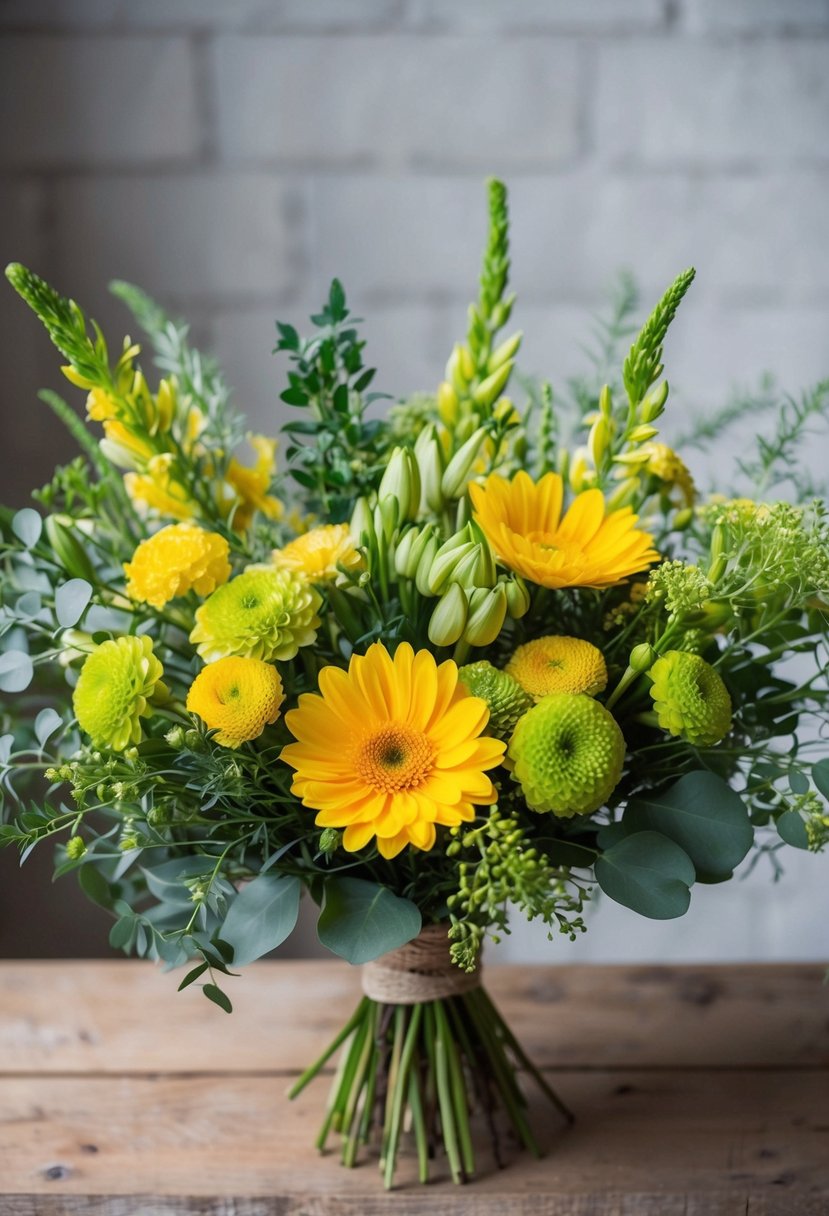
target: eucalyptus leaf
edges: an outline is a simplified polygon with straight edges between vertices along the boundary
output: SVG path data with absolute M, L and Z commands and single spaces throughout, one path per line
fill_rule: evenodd
M 47 707 L 40 711 L 37 716 L 34 726 L 35 734 L 42 750 L 51 735 L 62 725 L 62 718 L 53 708 Z
M 819 791 L 825 798 L 829 799 L 829 759 L 825 759 L 816 763 L 812 769 L 812 780 Z
M 26 548 L 31 548 L 36 544 L 40 537 L 43 525 L 41 517 L 37 511 L 31 508 L 23 508 L 14 515 L 11 525 L 14 533 Z
M 14 612 L 15 616 L 24 620 L 32 620 L 41 612 L 42 606 L 42 600 L 40 595 L 37 591 L 32 590 L 26 592 L 18 598 L 14 606 Z
M 214 984 L 206 984 L 202 986 L 202 993 L 212 1002 L 218 1006 L 228 1014 L 232 1013 L 232 1004 L 230 1000 L 224 992 Z
M 301 890 L 300 882 L 297 877 L 267 873 L 260 875 L 242 889 L 231 904 L 220 933 L 222 942 L 233 948 L 233 966 L 242 966 L 254 961 L 278 946 L 291 934 L 297 922 Z
M 19 650 L 10 650 L 0 654 L 0 691 L 11 693 L 24 691 L 31 682 L 33 675 L 33 666 L 31 658 L 26 652 Z
M 695 867 L 687 853 L 669 838 L 653 831 L 641 831 L 626 837 L 615 844 L 597 859 L 595 867 L 596 880 L 603 891 L 617 902 L 651 919 L 671 919 L 684 915 L 690 905 L 690 888 L 695 878 Z
M 109 884 L 104 876 L 94 865 L 86 864 L 78 871 L 78 878 L 79 884 L 86 895 L 93 903 L 105 908 L 112 908 L 113 895 Z
M 330 879 L 325 883 L 323 908 L 318 923 L 318 938 L 323 945 L 352 964 L 358 965 L 372 960 L 410 941 L 419 933 L 422 924 L 420 910 L 412 901 L 394 895 L 388 888 L 362 879 L 344 877 Z
M 776 821 L 776 827 L 779 835 L 783 841 L 793 847 L 805 850 L 809 849 L 809 841 L 804 820 L 797 811 L 791 810 L 782 814 Z
M 789 785 L 793 794 L 798 795 L 802 795 L 807 793 L 809 789 L 809 781 L 807 776 L 799 770 L 793 769 L 789 775 Z
M 753 842 L 753 831 L 747 808 L 742 799 L 723 779 L 705 771 L 687 773 L 664 792 L 656 795 L 652 794 L 632 800 L 624 814 L 624 824 L 629 832 L 653 831 L 661 833 L 679 845 L 692 860 L 696 869 L 709 875 L 731 872 L 745 857 Z
M 183 880 L 199 877 L 207 878 L 212 873 L 215 863 L 210 857 L 196 856 L 174 858 L 152 868 L 140 867 L 150 891 L 160 901 L 170 904 L 192 904 L 191 893 Z
M 14 743 L 14 736 L 10 733 L 0 736 L 0 764 L 5 765 L 8 763 Z
M 86 580 L 79 578 L 73 578 L 57 588 L 55 595 L 55 607 L 56 615 L 59 625 L 65 628 L 73 627 L 79 621 L 90 601 L 92 594 L 92 587 Z

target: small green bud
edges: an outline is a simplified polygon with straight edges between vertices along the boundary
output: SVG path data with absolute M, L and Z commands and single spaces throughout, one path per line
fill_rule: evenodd
M 419 469 L 421 484 L 421 505 L 434 512 L 441 512 L 446 504 L 441 486 L 445 465 L 443 451 L 437 435 L 436 429 L 433 425 L 423 429 L 417 439 L 414 450 Z
M 694 511 L 692 507 L 688 507 L 676 512 L 673 521 L 673 528 L 678 531 L 683 531 L 687 529 L 693 521 L 694 517 Z
M 73 576 L 94 583 L 95 579 L 94 568 L 84 548 L 76 536 L 71 517 L 50 515 L 44 521 L 45 533 L 54 554 L 66 572 Z
M 484 379 L 474 391 L 473 397 L 476 404 L 484 406 L 491 406 L 501 394 L 509 379 L 514 365 L 513 360 L 508 360 L 495 371 Z
M 462 445 L 451 459 L 443 475 L 441 486 L 443 494 L 447 499 L 454 499 L 460 497 L 464 492 L 474 465 L 479 458 L 486 439 L 486 431 L 480 426 L 473 433 Z
M 463 637 L 470 645 L 479 647 L 490 645 L 498 636 L 503 626 L 507 609 L 507 598 L 504 584 L 498 584 L 494 589 L 477 589 L 473 592 L 469 606 L 469 615 Z
M 420 475 L 417 461 L 411 449 L 398 446 L 394 449 L 379 486 L 378 493 L 378 502 L 382 508 L 385 499 L 392 498 L 399 503 L 398 521 L 417 518 L 421 495 Z
M 356 500 L 350 523 L 350 535 L 355 545 L 361 545 L 366 542 L 370 544 L 374 536 L 373 515 L 367 499 L 362 497 Z
M 72 860 L 79 860 L 87 851 L 85 842 L 81 837 L 76 835 L 71 837 L 67 842 L 66 847 L 67 856 Z
M 319 848 L 320 852 L 327 854 L 333 853 L 339 847 L 341 838 L 341 833 L 337 828 L 324 828 L 320 836 L 319 843 Z
M 630 655 L 629 664 L 629 668 L 633 671 L 638 673 L 647 672 L 658 657 L 656 650 L 649 644 L 645 643 L 641 643 L 633 648 Z
M 531 600 L 527 585 L 520 576 L 515 575 L 506 582 L 507 610 L 511 619 L 517 620 L 524 616 L 529 609 Z
M 463 636 L 468 616 L 468 602 L 466 594 L 457 583 L 452 583 L 436 605 L 429 623 L 428 634 L 430 641 L 437 646 L 453 646 Z
M 634 427 L 629 436 L 629 442 L 636 444 L 642 444 L 648 441 L 658 434 L 658 428 L 648 425 L 643 424 Z
M 458 545 L 456 541 L 457 534 L 439 548 L 432 564 L 428 579 L 428 588 L 431 594 L 438 595 L 445 590 L 453 576 L 454 572 L 461 561 L 471 555 L 474 560 L 477 547 L 474 542 L 467 540 Z
M 169 745 L 176 750 L 181 750 L 185 745 L 185 731 L 182 726 L 176 725 L 166 732 L 164 738 Z
M 609 445 L 611 434 L 611 425 L 609 421 L 604 415 L 600 415 L 594 422 L 588 435 L 587 446 L 591 459 L 595 468 L 600 468 L 603 463 Z
M 414 571 L 414 577 L 417 589 L 423 597 L 431 594 L 429 588 L 429 575 L 438 550 L 438 538 L 433 532 L 429 532 L 426 537 L 426 541 L 419 553 L 419 560 Z M 410 561 L 414 562 L 414 555 L 420 546 L 414 546 Z
M 612 421 L 612 399 L 610 386 L 605 384 L 600 391 L 599 398 L 599 408 L 601 415 L 609 421 Z
M 492 374 L 508 361 L 513 360 L 521 344 L 523 333 L 519 331 L 501 343 L 492 353 L 487 362 L 487 373 Z
M 387 545 L 391 542 L 392 537 L 401 519 L 401 508 L 399 500 L 392 496 L 387 496 L 379 501 L 374 511 L 374 529 L 376 537 Z
M 197 729 L 189 729 L 184 732 L 183 744 L 189 750 L 195 752 L 203 752 L 207 750 L 207 746 L 206 741 Z
M 651 388 L 644 397 L 639 410 L 639 416 L 642 422 L 652 422 L 662 414 L 668 397 L 669 389 L 667 381 L 663 380 L 657 385 Z
M 53 767 L 49 767 L 44 770 L 44 776 L 47 781 L 52 782 L 56 782 L 59 778 L 59 770 Z

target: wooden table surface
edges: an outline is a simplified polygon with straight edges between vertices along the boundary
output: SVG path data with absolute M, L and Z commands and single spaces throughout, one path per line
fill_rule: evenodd
M 311 1147 L 329 1083 L 324 1076 L 294 1104 L 285 1099 L 286 1083 L 325 1046 L 357 1000 L 358 976 L 344 964 L 312 962 L 259 963 L 230 983 L 236 1011 L 228 1017 L 192 989 L 176 994 L 176 980 L 143 962 L 0 963 L 0 1213 L 4 1216 L 377 1216 L 384 1213 L 454 1216 L 824 1216 L 829 1213 L 829 990 L 817 965 L 690 967 L 491 967 L 487 986 L 524 1044 L 577 1115 L 577 1124 L 565 1131 L 542 1105 L 535 1110 L 547 1154 L 541 1162 L 517 1154 L 508 1169 L 496 1172 L 482 1150 L 480 1177 L 467 1187 L 453 1187 L 439 1162 L 436 1181 L 423 1189 L 413 1183 L 413 1157 L 403 1157 L 400 1188 L 385 1195 L 375 1164 L 347 1172 L 333 1154 L 320 1158 Z

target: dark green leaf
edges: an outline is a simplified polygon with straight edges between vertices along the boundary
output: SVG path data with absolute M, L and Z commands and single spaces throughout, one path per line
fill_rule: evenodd
M 812 780 L 819 791 L 825 798 L 829 799 L 829 759 L 825 759 L 816 763 L 812 769 Z
M 301 890 L 297 877 L 266 873 L 261 875 L 248 884 L 232 902 L 220 932 L 221 939 L 233 948 L 233 966 L 246 965 L 278 946 L 289 936 L 296 924 Z
M 741 797 L 720 778 L 709 772 L 700 771 L 686 774 L 666 791 L 632 800 L 623 816 L 627 831 L 649 831 L 660 832 L 678 844 L 690 857 L 698 870 L 710 874 L 731 872 L 745 857 L 753 842 L 753 832 L 746 807 Z
M 124 950 L 128 948 L 134 936 L 137 922 L 135 917 L 131 915 L 129 916 L 124 916 L 115 922 L 109 935 L 109 944 L 115 949 L 119 949 Z
M 655 831 L 638 832 L 619 841 L 598 858 L 595 865 L 595 873 L 598 884 L 609 897 L 647 917 L 654 919 L 671 919 L 684 915 L 690 905 L 690 889 L 695 877 L 694 866 L 687 854 L 671 840 Z
M 792 810 L 783 813 L 776 821 L 777 832 L 783 841 L 793 847 L 806 850 L 809 846 L 809 842 L 805 824 L 803 819 L 797 811 Z
M 421 927 L 421 914 L 414 902 L 396 896 L 386 887 L 359 878 L 331 878 L 325 883 L 323 908 L 318 923 L 319 941 L 334 953 L 356 965 L 370 961 L 402 945 L 416 937 Z
M 230 1000 L 224 992 L 214 984 L 206 984 L 201 988 L 204 995 L 228 1014 L 232 1013 L 232 1004 Z
M 181 991 L 190 985 L 208 970 L 208 964 L 203 962 L 189 971 L 182 980 L 178 987 L 178 991 Z
M 298 388 L 290 388 L 280 393 L 280 399 L 285 403 L 296 406 L 306 406 L 309 400 L 308 395 L 302 390 Z
M 110 885 L 98 869 L 93 864 L 85 864 L 78 872 L 79 885 L 89 899 L 101 907 L 108 908 L 112 906 L 113 897 Z
M 800 770 L 794 769 L 789 773 L 789 785 L 793 794 L 798 795 L 802 795 L 807 793 L 809 789 L 809 781 L 807 776 Z

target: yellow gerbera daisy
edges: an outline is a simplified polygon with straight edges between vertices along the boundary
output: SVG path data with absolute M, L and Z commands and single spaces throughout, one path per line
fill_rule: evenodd
M 536 483 L 522 470 L 511 482 L 493 473 L 483 485 L 471 483 L 469 489 L 477 520 L 500 560 L 508 567 L 538 585 L 553 588 L 574 586 L 600 588 L 610 586 L 644 569 L 659 558 L 649 534 L 635 529 L 637 517 L 627 506 L 607 514 L 604 497 L 598 489 L 590 489 L 578 494 L 562 518 L 564 480 L 556 473 L 547 473 Z
M 257 738 L 268 724 L 272 724 L 278 719 L 284 696 L 281 678 L 274 666 L 256 658 L 228 657 L 207 665 L 196 677 L 189 690 L 186 705 L 189 711 L 196 714 L 212 729 L 217 729 L 216 742 L 230 748 L 238 748 L 243 742 Z
M 517 648 L 505 669 L 535 701 L 552 694 L 561 692 L 594 695 L 602 691 L 607 683 L 607 667 L 603 656 L 597 647 L 582 639 L 552 635 L 533 640 Z
M 359 570 L 362 564 L 362 559 L 353 542 L 348 524 L 343 523 L 316 527 L 298 537 L 273 553 L 273 560 L 278 568 L 291 570 L 304 576 L 309 582 L 316 583 L 336 581 L 341 575 L 340 567 L 350 571 Z
M 432 849 L 436 837 L 435 824 L 454 826 L 474 818 L 473 804 L 490 805 L 496 801 L 496 790 L 485 771 L 500 763 L 505 743 L 481 735 L 490 714 L 485 702 L 468 694 L 453 660 L 438 665 L 432 654 L 401 643 L 393 658 L 382 643 L 373 643 L 365 656 L 352 656 L 347 672 L 331 665 L 319 673 L 320 694 L 304 694 L 284 720 L 297 741 L 283 748 L 282 759 L 296 770 L 291 789 L 307 806 L 317 810 L 316 825 L 344 829 L 343 846 L 354 853 L 375 838 L 381 855 L 393 859 L 408 843 L 421 850 Z

